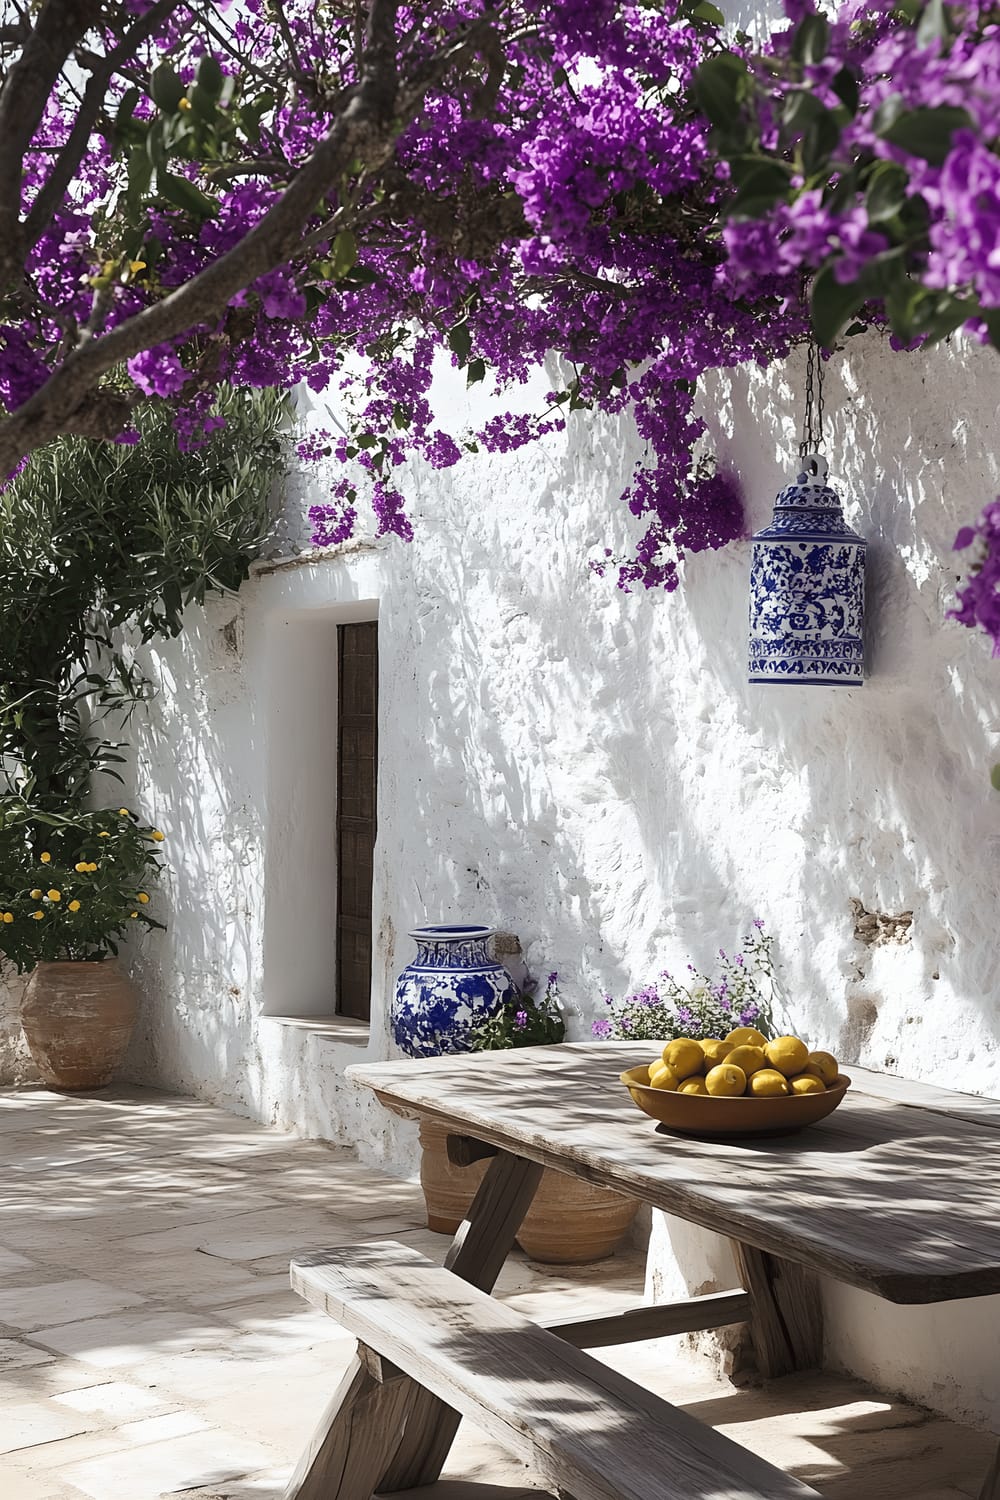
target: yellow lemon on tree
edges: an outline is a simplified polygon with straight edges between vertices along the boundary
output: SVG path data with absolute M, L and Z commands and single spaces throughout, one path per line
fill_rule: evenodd
M 809 1055 L 807 1046 L 794 1036 L 786 1035 L 771 1040 L 765 1045 L 765 1057 L 771 1067 L 786 1077 L 794 1076 L 805 1071 Z
M 776 1069 L 765 1067 L 754 1073 L 749 1080 L 749 1092 L 756 1096 L 765 1097 L 788 1095 L 789 1085 L 783 1074 Z
M 690 1094 L 707 1095 L 708 1091 L 705 1079 L 700 1076 L 690 1076 L 682 1081 L 678 1088 L 678 1092 L 685 1094 Z
M 750 1045 L 762 1048 L 766 1045 L 767 1038 L 757 1029 L 750 1027 L 739 1027 L 729 1032 L 724 1040 L 733 1046 Z
M 727 1061 L 712 1068 L 705 1077 L 706 1091 L 713 1096 L 739 1096 L 745 1092 L 747 1080 L 746 1075 L 741 1067 L 731 1064 Z
M 52 902 L 57 902 L 61 901 L 61 892 L 57 889 L 51 889 L 46 893 L 48 899 Z
M 839 1074 L 839 1065 L 837 1061 L 830 1053 L 822 1051 L 809 1052 L 803 1071 L 816 1076 L 828 1087 L 835 1082 Z
M 51 862 L 52 857 L 50 852 L 42 852 L 39 857 L 41 862 L 46 863 Z
M 679 1083 L 677 1076 L 671 1068 L 661 1061 L 657 1061 L 649 1068 L 649 1082 L 652 1087 L 669 1091 L 676 1091 Z
M 663 1061 L 676 1075 L 679 1080 L 701 1073 L 704 1065 L 704 1055 L 700 1043 L 689 1038 L 678 1038 L 664 1045 L 662 1056 Z
M 705 1061 L 706 1070 L 723 1062 L 733 1048 L 731 1044 L 715 1037 L 702 1039 L 700 1044 Z
M 12 924 L 15 919 L 13 913 L 8 911 L 3 913 L 2 920 L 4 924 Z
M 72 912 L 78 912 L 81 908 L 81 902 L 78 900 L 73 900 L 69 902 L 68 909 Z
M 725 1061 L 741 1069 L 748 1077 L 766 1066 L 766 1057 L 762 1047 L 755 1045 L 744 1044 L 733 1048 L 728 1054 Z
M 798 1095 L 825 1092 L 825 1086 L 820 1078 L 812 1074 L 803 1073 L 788 1079 L 789 1088 L 792 1093 Z
M 43 894 L 40 888 L 31 889 L 30 895 L 32 900 L 41 900 Z

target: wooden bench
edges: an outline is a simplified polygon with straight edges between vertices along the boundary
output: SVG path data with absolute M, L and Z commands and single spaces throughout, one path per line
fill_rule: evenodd
M 816 1492 L 585 1353 L 557 1333 L 540 1326 L 405 1245 L 383 1242 L 307 1254 L 291 1261 L 291 1285 L 298 1294 L 332 1316 L 359 1339 L 358 1359 L 334 1401 L 342 1418 L 330 1432 L 328 1452 L 307 1452 L 299 1468 L 328 1500 L 368 1500 L 389 1466 L 412 1409 L 414 1383 L 476 1424 L 533 1467 L 548 1486 L 583 1500 L 818 1500 Z M 579 1338 L 580 1323 L 565 1326 Z

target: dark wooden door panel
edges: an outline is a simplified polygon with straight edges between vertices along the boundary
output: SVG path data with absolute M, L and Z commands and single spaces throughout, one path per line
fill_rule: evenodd
M 376 829 L 378 652 L 376 622 L 338 626 L 338 662 L 337 867 L 337 1013 L 363 1020 L 369 1020 L 372 954 L 372 895 L 373 857 Z

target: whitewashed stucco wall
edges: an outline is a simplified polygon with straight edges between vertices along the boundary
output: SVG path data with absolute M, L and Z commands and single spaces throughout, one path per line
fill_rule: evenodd
M 848 1061 L 1000 1096 L 1000 1032 L 995 955 L 1000 803 L 987 778 L 1000 736 L 1000 670 L 983 641 L 943 618 L 957 577 L 950 549 L 957 527 L 1000 489 L 995 438 L 999 385 L 993 356 L 964 344 L 904 357 L 870 337 L 833 362 L 827 381 L 831 463 L 853 524 L 870 536 L 870 681 L 857 692 L 745 684 L 747 543 L 687 561 L 680 593 L 625 595 L 589 574 L 586 560 L 607 545 L 623 550 L 631 523 L 616 502 L 639 448 L 632 423 L 575 415 L 567 432 L 504 459 L 480 455 L 445 473 L 415 468 L 405 479 L 417 540 L 353 546 L 260 571 L 238 598 L 193 614 L 180 641 L 147 657 L 160 692 L 138 734 L 135 798 L 168 834 L 167 932 L 136 955 L 147 998 L 130 1061 L 131 1075 L 339 1141 L 403 1172 L 413 1167 L 413 1135 L 344 1084 L 347 1063 L 388 1055 L 384 1000 L 411 951 L 405 929 L 426 919 L 482 920 L 520 933 L 532 970 L 559 969 L 573 1036 L 586 1036 L 605 988 L 619 994 L 667 965 L 708 964 L 760 915 L 776 938 L 793 1027 Z M 332 968 L 335 663 L 332 647 L 337 620 L 378 617 L 380 642 L 379 838 L 376 856 L 373 1024 L 369 1042 L 266 1018 L 328 1008 Z M 981 1303 L 909 1312 L 829 1288 L 829 1356 L 885 1385 L 1000 1428 L 1000 1381 Z M 763 525 L 794 450 L 802 359 L 783 369 L 710 381 L 703 401 L 719 448 L 744 481 L 751 527 Z M 698 1236 L 658 1223 L 654 1237 L 656 1285 L 705 1284 L 720 1257 Z M 852 898 L 874 913 L 913 913 L 907 941 L 870 946 L 856 939 Z M 468 398 L 448 371 L 436 395 L 447 424 Z M 310 484 L 284 523 L 294 538 Z

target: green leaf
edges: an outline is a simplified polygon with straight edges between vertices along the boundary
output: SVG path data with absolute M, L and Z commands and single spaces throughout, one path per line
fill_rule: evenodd
M 947 14 L 942 0 L 929 0 L 920 18 L 916 32 L 917 45 L 921 48 L 926 48 L 946 40 L 949 34 Z
M 471 333 L 465 321 L 454 326 L 450 331 L 448 337 L 448 344 L 453 353 L 457 356 L 460 368 L 466 364 L 470 355 L 472 342 Z
M 710 58 L 700 65 L 693 77 L 693 88 L 696 104 L 713 124 L 722 127 L 732 124 L 739 111 L 740 104 L 745 95 L 749 80 L 745 60 L 727 52 Z
M 1000 762 L 991 767 L 990 779 L 992 787 L 995 791 L 1000 791 Z
M 206 218 L 215 217 L 218 212 L 217 204 L 186 178 L 171 173 L 162 169 L 158 169 L 156 186 L 159 194 L 176 207 L 198 218 Z
M 125 137 L 135 134 L 134 114 L 135 106 L 141 96 L 141 92 L 136 86 L 128 89 L 122 97 L 116 112 L 113 130 L 113 136 L 116 146 L 120 147 Z
M 725 24 L 725 17 L 722 11 L 708 0 L 695 0 L 695 3 L 685 4 L 681 10 L 681 14 L 691 20 L 702 21 L 714 26 L 721 26 Z
M 483 381 L 486 373 L 486 368 L 485 361 L 481 358 L 477 358 L 469 363 L 467 370 L 467 385 L 471 386 L 476 383 Z
M 744 176 L 735 197 L 729 205 L 728 211 L 731 216 L 756 217 L 779 201 L 787 198 L 790 186 L 790 177 L 787 169 L 778 163 L 761 160 L 760 164 Z
M 858 81 L 855 74 L 845 65 L 834 76 L 831 82 L 831 87 L 852 117 L 856 114 L 860 101 Z
M 875 167 L 868 180 L 866 191 L 866 208 L 870 223 L 878 223 L 895 217 L 903 207 L 907 198 L 906 190 L 909 179 L 905 169 L 895 162 L 882 161 Z
M 949 152 L 954 131 L 972 126 L 972 120 L 966 110 L 953 106 L 937 106 L 902 112 L 889 127 L 880 131 L 883 139 L 935 165 L 942 165 Z
M 358 248 L 356 238 L 351 230 L 342 230 L 334 239 L 331 249 L 331 258 L 334 279 L 338 280 L 349 273 L 354 266 L 357 259 Z
M 802 65 L 817 65 L 826 55 L 829 39 L 829 27 L 825 15 L 814 13 L 805 17 L 798 27 L 792 47 L 792 57 Z
M 828 169 L 829 159 L 840 141 L 840 128 L 830 111 L 824 108 L 805 131 L 802 143 L 802 154 L 803 166 L 808 177 L 813 176 L 822 169 L 825 175 L 829 175 Z
M 207 53 L 202 57 L 198 67 L 196 76 L 198 86 L 205 90 L 208 94 L 217 99 L 221 93 L 224 82 L 224 75 L 218 62 L 213 55 Z
M 828 265 L 820 270 L 813 283 L 810 308 L 812 326 L 815 336 L 823 348 L 829 350 L 833 348 L 838 334 L 850 318 L 867 299 L 861 282 L 838 283 L 834 278 L 832 266 Z
M 192 109 L 192 113 L 205 123 L 215 119 L 217 112 L 216 96 L 210 91 L 205 89 L 199 81 L 190 90 L 188 96 Z
M 173 114 L 178 110 L 180 101 L 185 92 L 185 87 L 175 69 L 168 62 L 161 62 L 152 71 L 150 81 L 150 92 L 154 102 L 162 112 Z

